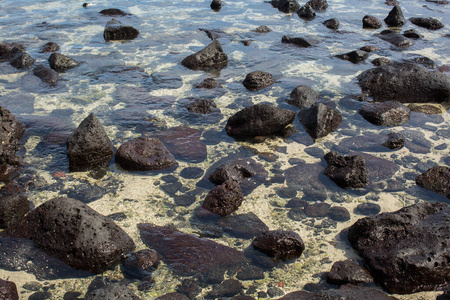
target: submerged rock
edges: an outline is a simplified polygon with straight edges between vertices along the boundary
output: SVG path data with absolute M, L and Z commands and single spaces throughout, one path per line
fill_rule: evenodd
M 160 262 L 161 256 L 155 250 L 151 249 L 144 249 L 133 253 L 128 257 L 125 260 L 122 265 L 122 273 L 129 278 L 135 278 L 141 280 L 151 275 L 153 271 L 157 268 Z
M 423 35 L 422 35 L 415 30 L 414 29 L 410 29 L 408 30 L 407 30 L 403 32 L 403 36 L 407 37 L 408 38 L 414 39 L 418 39 L 423 37 Z
M 277 1 L 277 7 L 279 11 L 286 13 L 291 13 L 296 12 L 298 11 L 300 7 L 299 3 L 295 0 L 279 0 L 281 1 Z
M 123 168 L 130 171 L 147 171 L 168 169 L 178 164 L 172 154 L 167 149 L 162 142 L 155 138 L 149 138 L 142 137 L 130 140 L 122 144 L 117 151 L 115 161 Z
M 213 78 L 206 78 L 199 84 L 195 86 L 195 88 L 199 88 L 212 89 L 217 87 L 218 85 L 217 81 Z
M 111 9 L 105 9 L 99 12 L 101 14 L 107 16 L 115 17 L 116 16 L 125 16 L 130 15 L 130 14 L 123 11 L 119 9 L 113 8 L 109 8 Z
M 69 160 L 69 168 L 70 172 L 81 172 L 99 168 L 107 167 L 113 155 L 113 146 L 102 125 L 95 115 L 92 113 L 83 120 L 75 131 L 71 134 L 67 140 L 67 152 Z
M 382 27 L 382 24 L 380 20 L 374 16 L 368 15 L 367 15 L 362 18 L 363 28 L 368 29 L 378 29 Z
M 447 225 L 450 221 L 450 205 L 442 203 L 422 203 L 407 207 L 395 212 L 381 214 L 374 217 L 367 217 L 359 220 L 349 228 L 348 238 L 352 246 L 360 255 L 374 277 L 375 281 L 379 283 L 390 293 L 407 294 L 416 292 L 448 289 L 448 274 L 450 274 L 450 267 L 448 263 L 449 249 L 446 245 L 450 242 L 450 229 Z
M 353 283 L 355 284 L 362 283 L 368 283 L 373 282 L 373 278 L 371 274 L 365 269 L 358 264 L 355 259 L 346 259 L 348 260 L 335 262 L 331 268 L 330 272 L 326 273 L 326 281 L 329 283 L 342 285 L 341 284 Z
M 340 23 L 337 18 L 333 18 L 331 19 L 326 20 L 322 23 L 328 28 L 334 30 L 338 30 L 340 25 Z
M 399 27 L 403 26 L 406 22 L 401 9 L 400 6 L 396 5 L 395 5 L 388 15 L 384 20 L 387 25 L 393 27 Z
M 311 88 L 307 86 L 303 85 L 299 85 L 292 91 L 290 95 L 290 99 L 286 101 L 288 103 L 295 106 L 299 108 L 309 107 L 313 105 L 316 101 L 318 98 L 318 93 L 316 92 Z
M 107 300 L 111 299 L 130 300 L 139 300 L 141 299 L 130 290 L 125 284 L 117 283 L 112 283 L 94 290 L 90 292 L 88 292 L 84 298 L 86 300 Z
M 258 27 L 253 31 L 260 33 L 267 33 L 272 31 L 268 26 L 264 25 Z
M 213 112 L 220 112 L 213 100 L 205 99 L 195 99 L 193 102 L 189 103 L 187 107 L 186 107 L 189 112 L 200 114 L 209 114 Z
M 193 70 L 214 69 L 220 69 L 226 67 L 228 63 L 228 57 L 223 51 L 221 44 L 216 40 L 215 40 L 203 49 L 194 54 L 191 55 L 182 60 L 181 64 L 186 67 Z
M 409 121 L 410 115 L 410 109 L 404 105 L 397 101 L 388 101 L 380 103 L 368 103 L 362 106 L 359 110 L 359 114 L 365 119 L 371 123 L 378 126 L 384 126 L 389 127 L 402 125 Z
M 259 236 L 254 239 L 252 243 L 253 247 L 269 256 L 277 258 L 283 260 L 289 260 L 294 259 L 300 257 L 304 250 L 305 250 L 305 246 L 302 239 L 296 232 L 290 231 L 274 230 L 276 231 L 268 231 L 264 232 Z
M 63 72 L 72 68 L 73 68 L 80 64 L 75 60 L 62 54 L 57 53 L 53 53 L 49 58 L 48 60 L 51 68 L 57 71 L 58 72 Z
M 228 215 L 237 210 L 242 203 L 243 199 L 243 194 L 238 182 L 231 180 L 227 180 L 221 184 L 215 187 L 210 191 L 203 202 L 202 207 L 216 214 L 223 216 Z
M 41 48 L 40 52 L 43 53 L 52 52 L 56 52 L 60 50 L 60 46 L 56 43 L 52 42 L 47 42 L 49 43 L 44 44 Z
M 260 219 L 254 213 L 250 212 L 250 213 L 238 215 L 233 215 L 223 218 L 219 220 L 219 224 L 223 229 L 226 232 L 235 237 L 242 238 L 253 238 L 259 235 L 264 232 L 269 230 L 268 226 Z
M 257 136 L 274 134 L 281 131 L 288 125 L 293 122 L 295 115 L 293 111 L 285 109 L 280 109 L 274 106 L 267 104 L 257 104 L 250 107 L 245 108 L 234 115 L 230 117 L 226 125 L 226 131 L 228 135 L 235 137 L 243 137 L 241 138 Z
M 342 118 L 340 114 L 335 110 L 321 103 L 317 103 L 308 108 L 303 108 L 298 114 L 300 121 L 305 128 L 306 132 L 314 139 L 318 139 L 327 135 L 337 129 L 341 122 Z
M 344 54 L 336 55 L 336 57 L 340 59 L 349 61 L 355 64 L 365 61 L 368 57 L 368 53 L 364 51 L 360 50 L 356 50 Z
M 416 178 L 416 184 L 424 188 L 445 196 L 450 199 L 450 168 L 446 166 L 435 166 L 420 175 Z
M 19 220 L 27 213 L 30 211 L 30 203 L 25 195 L 23 190 L 15 184 L 10 184 L 5 186 L 0 189 L 0 228 L 2 229 L 7 228 L 15 224 Z
M 261 71 L 255 71 L 246 75 L 246 77 L 243 82 L 243 85 L 248 89 L 254 91 L 267 87 L 274 84 L 274 80 L 273 76 L 269 73 Z
M 283 36 L 282 39 L 282 43 L 292 44 L 305 48 L 310 47 L 314 45 L 313 41 L 300 37 L 295 37 Z
M 377 36 L 383 40 L 388 42 L 401 49 L 406 49 L 414 45 L 414 42 L 403 35 L 392 30 L 384 30 Z
M 61 197 L 47 201 L 28 214 L 15 225 L 2 232 L 2 235 L 18 238 L 24 238 L 32 240 L 37 247 L 44 250 L 48 255 L 53 256 L 62 260 L 72 267 L 94 273 L 99 273 L 114 266 L 121 260 L 123 256 L 135 248 L 134 243 L 128 235 L 110 219 L 101 215 L 86 205 L 74 199 Z
M 328 4 L 326 0 L 310 0 L 306 3 L 312 8 L 317 11 L 322 12 L 323 12 L 328 8 Z
M 324 171 L 324 175 L 327 176 L 339 186 L 344 189 L 351 188 L 360 188 L 366 186 L 368 183 L 368 174 L 365 159 L 362 155 L 346 156 L 341 155 L 338 153 L 333 151 L 325 154 L 325 159 L 328 163 L 327 167 Z
M 135 39 L 139 35 L 139 31 L 131 26 L 127 25 L 123 25 L 120 21 L 113 19 L 109 21 L 108 21 L 105 27 L 103 36 L 104 36 L 105 41 L 127 40 L 131 40 Z
M 418 26 L 423 27 L 430 30 L 438 30 L 444 28 L 444 24 L 440 21 L 436 19 L 432 18 L 414 17 L 416 18 L 410 18 L 409 21 L 414 24 Z
M 11 66 L 12 66 L 18 69 L 25 68 L 29 68 L 33 65 L 35 60 L 27 53 L 20 53 L 16 55 L 15 56 L 10 62 Z
M 403 148 L 405 141 L 405 136 L 399 133 L 389 133 L 388 136 L 388 140 L 382 144 L 384 146 L 390 149 L 399 149 Z
M 300 291 L 292 292 L 277 300 L 314 300 L 318 299 L 322 300 L 335 299 L 362 300 L 360 299 L 381 300 L 396 300 L 397 298 L 388 295 L 374 288 L 366 287 L 359 286 L 350 284 L 340 285 L 339 289 L 333 290 L 314 292 Z
M 9 300 L 18 300 L 19 298 L 17 288 L 15 283 L 11 281 L 7 281 L 2 279 L 0 279 L 0 299 Z
M 49 84 L 54 84 L 57 82 L 59 77 L 57 72 L 49 68 L 48 68 L 43 65 L 37 65 L 33 70 L 33 74 L 39 78 L 44 82 L 51 83 Z

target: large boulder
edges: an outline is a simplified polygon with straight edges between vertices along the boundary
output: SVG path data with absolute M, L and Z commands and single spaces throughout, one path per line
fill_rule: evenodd
M 119 148 L 116 154 L 115 161 L 123 168 L 130 171 L 149 171 L 167 169 L 178 164 L 172 154 L 167 149 L 161 141 L 155 138 L 142 137 L 130 140 L 122 144 Z
M 369 92 L 376 102 L 381 102 L 393 100 L 405 103 L 439 103 L 450 108 L 450 78 L 444 74 L 439 72 L 429 71 L 420 66 L 408 63 L 394 63 L 386 65 L 368 70 L 358 75 L 359 84 L 362 90 Z
M 436 19 L 432 18 L 415 17 L 409 19 L 410 22 L 418 26 L 423 27 L 430 30 L 438 30 L 443 28 L 444 26 L 444 24 L 440 21 Z
M 249 137 L 274 134 L 280 131 L 293 122 L 295 115 L 293 111 L 285 109 L 280 109 L 274 106 L 267 104 L 258 104 L 245 108 L 234 115 L 230 117 L 226 125 L 226 131 L 228 135 L 235 137 Z
M 228 63 L 228 57 L 223 51 L 221 44 L 216 40 L 215 40 L 203 49 L 194 54 L 191 55 L 182 60 L 181 64 L 186 67 L 193 70 L 204 69 L 220 69 L 226 67 Z
M 325 169 L 323 174 L 327 176 L 339 186 L 344 189 L 351 188 L 359 188 L 363 187 L 368 184 L 368 174 L 365 159 L 362 155 L 344 156 L 334 151 L 327 153 L 324 157 L 328 164 L 326 169 Z
M 318 98 L 318 93 L 308 86 L 303 85 L 299 85 L 291 92 L 289 100 L 287 100 L 287 104 L 288 103 L 295 106 L 299 108 L 309 107 L 313 105 L 316 101 Z
M 63 72 L 72 68 L 73 68 L 80 64 L 75 60 L 69 57 L 62 54 L 56 53 L 52 53 L 49 58 L 48 60 L 51 68 L 57 71 L 58 72 Z
M 303 108 L 298 114 L 301 123 L 304 127 L 307 133 L 314 139 L 318 139 L 327 135 L 337 129 L 340 124 L 342 120 L 341 115 L 337 111 L 330 107 L 321 103 L 317 103 L 312 106 L 308 108 Z
M 103 36 L 104 36 L 105 41 L 126 40 L 131 40 L 135 39 L 139 35 L 139 31 L 131 26 L 127 25 L 123 25 L 120 21 L 113 19 L 106 23 Z
M 384 20 L 387 25 L 393 27 L 399 27 L 403 26 L 406 22 L 401 9 L 400 6 L 396 5 L 395 5 L 388 15 Z
M 254 91 L 273 85 L 275 81 L 273 77 L 270 73 L 261 71 L 255 71 L 246 75 L 245 80 L 244 78 L 243 85 L 248 89 Z
M 210 191 L 203 202 L 202 207 L 216 214 L 223 216 L 228 215 L 237 210 L 242 203 L 243 199 L 243 194 L 238 182 L 231 180 L 227 180 L 222 184 L 215 187 Z
M 359 114 L 365 119 L 371 123 L 375 125 L 389 127 L 402 125 L 409 121 L 410 115 L 410 109 L 404 105 L 397 101 L 387 101 L 382 103 L 368 103 L 362 106 L 359 110 Z
M 78 200 L 64 197 L 60 197 L 47 201 L 28 214 L 15 225 L 2 232 L 2 235 L 17 238 L 24 238 L 32 240 L 37 247 L 44 250 L 48 255 L 58 258 L 77 269 L 86 270 L 93 273 L 100 273 L 116 265 L 124 255 L 133 250 L 135 246 L 133 240 L 117 225 L 110 219 L 98 213 Z
M 252 244 L 254 248 L 268 255 L 268 256 L 277 258 L 283 260 L 289 260 L 294 259 L 300 257 L 304 250 L 305 250 L 305 246 L 302 239 L 296 232 L 290 231 L 274 230 L 276 231 L 268 231 L 264 232 L 253 240 Z
M 416 178 L 416 184 L 424 188 L 445 196 L 450 199 L 450 168 L 446 166 L 435 166 L 420 175 Z
M 86 171 L 97 168 L 107 167 L 113 155 L 113 148 L 112 143 L 108 137 L 102 125 L 96 116 L 92 113 L 83 120 L 75 131 L 71 134 L 67 140 L 67 150 L 69 161 L 69 170 L 72 172 Z
M 367 217 L 359 220 L 348 229 L 348 238 L 352 246 L 359 254 L 375 279 L 379 283 L 390 293 L 407 294 L 423 291 L 444 290 L 449 288 L 450 265 L 448 261 L 450 254 L 449 246 L 450 240 L 450 205 L 443 203 L 423 203 L 413 205 L 391 213 L 385 213 L 372 217 Z
M 19 298 L 17 288 L 15 283 L 10 281 L 5 281 L 7 280 L 0 279 L 0 299 L 5 300 L 18 300 Z

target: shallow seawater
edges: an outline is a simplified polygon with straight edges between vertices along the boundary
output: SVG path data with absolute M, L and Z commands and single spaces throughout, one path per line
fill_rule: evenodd
M 45 84 L 28 70 L 17 70 L 5 62 L 0 62 L 0 105 L 11 111 L 28 128 L 23 140 L 24 181 L 28 180 L 28 198 L 37 206 L 56 196 L 65 195 L 81 200 L 102 214 L 125 213 L 117 222 L 134 240 L 138 250 L 145 248 L 136 225 L 142 223 L 173 226 L 185 233 L 201 233 L 202 225 L 191 219 L 211 187 L 197 186 L 199 178 L 192 179 L 179 176 L 184 168 L 197 167 L 206 171 L 224 158 L 238 156 L 251 157 L 267 169 L 268 181 L 294 166 L 293 158 L 324 167 L 322 153 L 341 148 L 365 152 L 392 162 L 398 169 L 390 178 L 378 177 L 364 191 L 348 191 L 337 188 L 331 181 L 324 181 L 327 190 L 325 202 L 335 206 L 344 206 L 350 211 L 351 220 L 335 224 L 326 217 L 294 220 L 285 206 L 289 198 L 280 197 L 289 186 L 289 182 L 263 184 L 247 195 L 237 214 L 253 212 L 272 229 L 294 230 L 304 239 L 306 250 L 302 257 L 265 273 L 265 280 L 243 281 L 244 287 L 263 291 L 282 282 L 284 293 L 302 289 L 306 283 L 318 283 L 334 262 L 357 255 L 339 236 L 341 231 L 363 216 L 353 212 L 359 203 L 372 202 L 379 204 L 383 213 L 422 201 L 448 201 L 445 198 L 417 187 L 413 179 L 433 165 L 443 165 L 450 152 L 449 114 L 437 115 L 412 114 L 409 122 L 401 126 L 388 128 L 371 125 L 357 113 L 362 103 L 349 97 L 361 93 L 355 76 L 373 66 L 369 61 L 382 56 L 398 61 L 422 55 L 434 60 L 438 67 L 450 64 L 449 14 L 450 6 L 415 0 L 400 2 L 405 18 L 422 16 L 440 19 L 445 25 L 444 30 L 430 31 L 408 23 L 401 30 L 415 29 L 425 36 L 407 50 L 400 50 L 374 35 L 388 27 L 377 30 L 363 30 L 361 20 L 366 15 L 373 15 L 382 21 L 392 8 L 381 1 L 359 0 L 328 0 L 329 8 L 311 21 L 300 20 L 296 14 L 284 14 L 261 0 L 226 0 L 220 12 L 211 11 L 209 1 L 93 1 L 85 9 L 80 1 L 20 1 L 2 0 L 0 4 L 0 42 L 21 42 L 38 64 L 47 64 L 49 53 L 40 53 L 40 47 L 50 41 L 60 44 L 60 52 L 80 62 L 80 66 L 60 74 L 60 81 L 55 87 Z M 97 180 L 89 173 L 69 173 L 65 139 L 90 112 L 99 117 L 116 149 L 129 138 L 156 134 L 181 125 L 196 129 L 207 149 L 205 159 L 178 159 L 179 167 L 171 172 L 147 173 L 126 172 L 112 162 L 105 176 Z M 286 104 L 291 91 L 300 84 L 308 85 L 320 93 L 320 101 L 330 104 L 342 114 L 343 122 L 335 132 L 315 142 L 307 135 L 297 117 L 293 125 L 300 131 L 285 139 L 274 137 L 258 144 L 236 141 L 226 135 L 224 128 L 228 118 L 241 109 L 257 103 L 268 103 L 298 112 L 298 108 Z M 230 64 L 220 72 L 210 73 L 186 69 L 180 63 L 183 58 L 203 48 L 212 41 L 199 28 L 216 31 Z M 111 18 L 98 13 L 105 8 L 119 8 L 132 15 L 115 18 L 139 30 L 141 34 L 135 40 L 120 42 L 104 42 L 103 27 Z M 137 282 L 129 284 L 142 299 L 152 299 L 174 290 L 180 279 L 163 263 L 153 275 L 155 283 L 148 292 L 137 291 Z M 353 147 L 350 139 L 367 136 L 386 136 L 391 132 L 402 132 L 411 142 L 411 146 L 394 151 L 378 147 L 376 142 Z M 42 285 L 53 285 L 51 299 L 61 299 L 66 291 L 85 292 L 93 277 L 78 279 L 42 280 Z M 246 74 L 258 70 L 270 72 L 277 82 L 271 87 L 254 92 L 245 89 L 242 82 Z M 213 100 L 221 112 L 204 117 L 188 113 L 184 106 L 196 97 Z M 354 64 L 333 57 L 368 45 L 378 46 L 380 50 L 371 54 L 365 63 Z M 23 283 L 37 280 L 28 273 L 0 270 L 0 278 L 15 281 L 24 300 L 33 292 L 23 289 Z M 315 47 L 305 48 L 280 43 L 283 35 L 317 40 Z M 251 247 L 251 240 L 234 238 L 224 235 L 215 241 L 240 250 Z M 195 89 L 196 85 L 207 77 L 214 77 L 221 85 L 214 90 Z M 188 206 L 178 206 L 175 197 L 185 194 L 195 195 L 195 202 Z M 122 280 L 121 271 L 117 268 L 99 275 L 110 280 Z M 341 25 L 338 31 L 329 30 L 321 22 L 337 17 Z M 404 299 L 435 299 L 437 293 L 423 293 L 415 296 L 399 296 Z M 257 33 L 252 30 L 264 24 L 273 30 L 268 33 Z M 391 182 L 397 182 L 397 189 L 387 188 Z M 296 198 L 305 196 L 302 190 L 297 190 Z M 242 44 L 246 40 L 252 41 L 248 47 Z

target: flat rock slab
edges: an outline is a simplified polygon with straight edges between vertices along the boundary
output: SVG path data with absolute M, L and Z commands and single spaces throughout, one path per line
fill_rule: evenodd
M 407 207 L 393 213 L 383 213 L 374 217 L 367 217 L 359 220 L 349 228 L 348 238 L 352 246 L 359 254 L 375 279 L 379 283 L 390 293 L 407 294 L 423 291 L 444 290 L 449 288 L 448 274 L 450 274 L 450 265 L 448 264 L 450 236 L 450 205 L 443 203 L 422 203 Z
M 227 271 L 235 272 L 243 266 L 248 264 L 249 260 L 245 257 L 243 252 L 234 249 L 212 241 L 188 234 L 167 227 L 163 227 L 143 223 L 145 224 L 138 224 L 138 228 L 142 239 L 145 244 L 160 253 L 163 257 L 163 262 L 170 266 L 175 273 L 182 276 L 191 276 L 200 275 L 213 270 L 223 274 Z
M 319 164 L 299 164 L 284 171 L 285 176 L 287 185 L 297 190 L 303 190 L 320 191 L 326 191 L 327 188 L 320 178 L 325 168 Z
M 225 232 L 235 237 L 242 238 L 253 238 L 261 234 L 261 233 L 269 230 L 268 226 L 252 212 L 248 213 L 239 215 L 232 215 L 225 218 L 220 219 L 218 222 Z
M 435 166 L 420 175 L 416 178 L 416 184 L 424 188 L 445 196 L 450 199 L 450 168 L 445 166 Z
M 371 123 L 375 125 L 380 126 L 390 127 L 402 125 L 409 121 L 410 117 L 410 109 L 401 103 L 397 101 L 388 101 L 380 103 L 368 103 L 363 105 L 359 110 L 359 114 L 365 119 Z

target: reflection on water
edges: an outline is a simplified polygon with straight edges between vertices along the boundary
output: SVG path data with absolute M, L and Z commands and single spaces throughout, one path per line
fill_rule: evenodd
M 300 289 L 307 283 L 319 283 L 321 272 L 328 271 L 334 261 L 357 255 L 339 238 L 339 231 L 361 218 L 352 211 L 359 203 L 376 202 L 384 213 L 423 200 L 448 201 L 442 197 L 417 187 L 414 180 L 417 175 L 432 166 L 445 164 L 444 159 L 450 155 L 448 145 L 450 119 L 447 114 L 430 116 L 413 112 L 409 123 L 393 128 L 380 128 L 365 121 L 357 112 L 362 104 L 350 97 L 361 92 L 356 83 L 356 75 L 372 67 L 370 61 L 379 57 L 401 60 L 423 55 L 433 60 L 438 67 L 450 64 L 450 39 L 445 37 L 449 24 L 443 30 L 431 31 L 407 23 L 401 30 L 415 29 L 425 36 L 407 50 L 400 50 L 375 35 L 382 30 L 362 30 L 362 17 L 368 14 L 383 20 L 392 7 L 378 1 L 330 0 L 328 9 L 311 21 L 300 20 L 296 14 L 286 15 L 261 0 L 242 1 L 228 0 L 219 12 L 212 12 L 207 1 L 97 1 L 83 9 L 80 2 L 42 1 L 38 2 L 5 0 L 0 2 L 3 13 L 0 17 L 0 41 L 23 43 L 37 64 L 47 64 L 49 53 L 40 53 L 41 46 L 50 41 L 60 44 L 60 52 L 80 62 L 79 66 L 60 75 L 57 86 L 46 85 L 28 70 L 17 70 L 5 61 L 0 63 L 0 105 L 10 110 L 26 126 L 23 181 L 29 188 L 29 198 L 36 206 L 58 195 L 67 195 L 83 201 L 104 215 L 122 213 L 117 222 L 135 241 L 139 249 L 145 248 L 137 228 L 138 223 L 152 223 L 162 226 L 172 224 L 180 231 L 212 237 L 218 242 L 243 251 L 250 246 L 250 239 L 232 237 L 225 232 L 218 235 L 216 225 L 200 222 L 193 216 L 211 187 L 198 174 L 212 172 L 224 158 L 251 157 L 269 172 L 265 182 L 248 194 L 238 214 L 253 213 L 271 229 L 293 229 L 305 240 L 306 250 L 301 259 L 265 272 L 265 280 L 243 281 L 245 288 L 253 287 L 257 291 L 267 291 L 268 287 L 284 282 L 284 293 Z M 65 139 L 91 111 L 99 117 L 116 149 L 127 139 L 143 135 L 162 137 L 178 153 L 179 167 L 168 176 L 162 173 L 148 174 L 125 172 L 112 162 L 104 177 L 89 173 L 68 174 Z M 308 85 L 319 93 L 319 101 L 329 104 L 341 113 L 343 121 L 337 131 L 314 143 L 296 118 L 293 125 L 299 130 L 287 138 L 271 137 L 261 143 L 237 142 L 223 132 L 227 119 L 242 108 L 259 103 L 269 103 L 298 112 L 297 108 L 286 103 L 291 91 L 300 84 Z M 323 154 L 331 150 L 347 153 L 365 151 L 371 168 L 371 186 L 359 191 L 343 191 L 321 174 L 324 167 Z M 210 30 L 216 35 L 229 59 L 228 67 L 217 73 L 188 70 L 179 63 L 182 59 L 206 46 L 212 40 L 200 28 Z M 116 17 L 124 24 L 137 28 L 141 32 L 136 40 L 121 42 L 104 42 L 103 27 L 111 18 L 97 13 L 106 8 L 119 8 L 133 15 Z M 351 220 L 337 223 L 326 217 L 310 217 L 286 204 L 293 197 L 309 202 L 321 201 L 333 206 L 344 206 L 350 211 Z M 448 6 L 414 0 L 400 4 L 406 17 L 422 16 L 439 18 L 444 22 L 449 12 Z M 149 292 L 136 292 L 149 299 L 174 290 L 180 279 L 163 264 L 154 273 L 155 283 Z M 247 91 L 241 83 L 246 74 L 257 70 L 270 72 L 276 80 L 274 86 L 255 92 Z M 353 64 L 333 57 L 368 45 L 379 47 L 365 63 Z M 89 280 L 72 279 L 55 282 L 54 299 L 60 299 L 66 290 L 85 292 Z M 196 99 L 212 99 L 217 107 L 210 116 L 190 113 L 186 107 Z M 390 132 L 401 132 L 407 139 L 404 149 L 394 151 L 379 146 Z M 312 47 L 306 48 L 280 43 L 283 35 L 307 38 L 318 42 Z M 219 85 L 213 90 L 193 88 L 208 77 L 214 77 Z M 329 30 L 321 22 L 337 17 L 341 25 L 338 31 Z M 102 274 L 107 279 L 122 279 L 119 269 Z M 20 290 L 23 283 L 20 273 L 8 272 L 10 280 L 17 281 Z M 273 30 L 267 33 L 253 32 L 260 25 L 266 25 Z M 168 136 L 181 141 L 170 142 Z M 241 41 L 252 41 L 247 47 Z

